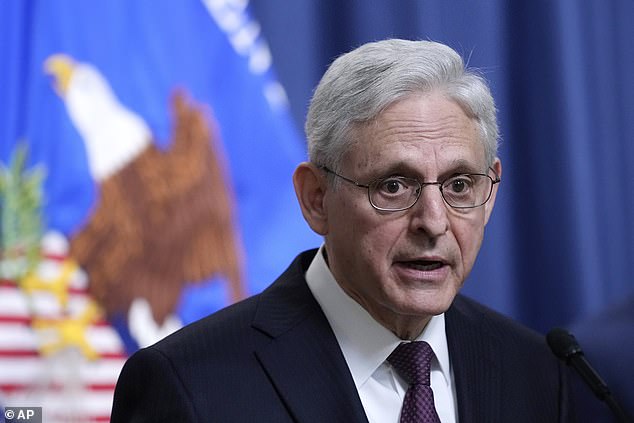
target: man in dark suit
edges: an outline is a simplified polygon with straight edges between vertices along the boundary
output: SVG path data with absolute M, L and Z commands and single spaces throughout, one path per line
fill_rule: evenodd
M 306 124 L 310 161 L 297 166 L 293 179 L 302 213 L 310 227 L 325 238 L 320 249 L 300 254 L 285 272 L 264 292 L 197 322 L 132 356 L 123 368 L 115 393 L 112 421 L 261 422 L 556 422 L 571 421 L 566 371 L 551 354 L 541 336 L 458 294 L 476 259 L 495 200 L 503 167 L 497 155 L 498 133 L 494 103 L 484 79 L 464 67 L 461 57 L 446 45 L 424 41 L 388 40 L 365 45 L 337 59 L 324 75 L 312 99 Z

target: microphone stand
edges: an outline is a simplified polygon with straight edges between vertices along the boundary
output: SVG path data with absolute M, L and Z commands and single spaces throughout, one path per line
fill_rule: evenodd
M 564 329 L 556 328 L 550 331 L 547 335 L 547 342 L 554 354 L 568 365 L 574 368 L 584 381 L 591 389 L 597 398 L 606 403 L 616 418 L 619 423 L 632 423 L 631 419 L 613 396 L 607 385 L 586 359 L 581 348 L 577 342 L 574 336 Z

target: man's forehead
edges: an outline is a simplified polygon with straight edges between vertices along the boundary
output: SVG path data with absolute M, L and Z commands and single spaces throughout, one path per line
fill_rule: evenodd
M 358 139 L 350 150 L 345 154 L 343 162 L 363 173 L 369 170 L 383 171 L 396 170 L 406 170 L 413 172 L 425 173 L 434 169 L 440 172 L 450 169 L 460 172 L 482 172 L 486 166 L 486 158 L 484 146 L 478 137 L 466 138 L 450 138 L 429 139 L 398 139 L 384 140 Z
M 391 139 L 391 138 L 406 139 L 445 137 L 465 138 L 469 140 L 478 138 L 479 132 L 479 126 L 476 119 L 468 115 L 458 103 L 438 94 L 407 97 L 393 103 L 373 119 L 368 121 L 354 124 L 350 127 L 352 135 L 360 138 Z

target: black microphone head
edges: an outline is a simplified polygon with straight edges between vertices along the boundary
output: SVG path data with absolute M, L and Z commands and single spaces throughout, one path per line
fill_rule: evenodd
M 547 334 L 546 339 L 553 353 L 559 358 L 567 362 L 572 356 L 583 353 L 575 337 L 565 329 L 559 328 L 554 328 Z
M 553 353 L 576 371 L 582 379 L 599 399 L 606 402 L 617 418 L 621 422 L 632 422 L 613 396 L 606 384 L 600 376 L 590 365 L 586 359 L 575 337 L 565 329 L 558 328 L 554 328 L 547 334 L 546 339 Z

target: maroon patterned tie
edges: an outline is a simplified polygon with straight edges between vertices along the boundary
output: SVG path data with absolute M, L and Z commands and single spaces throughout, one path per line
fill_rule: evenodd
M 387 360 L 396 370 L 399 374 L 409 385 L 404 400 L 401 412 L 400 423 L 441 423 L 434 405 L 433 392 L 430 385 L 430 371 L 431 363 L 434 353 L 429 344 L 423 341 L 401 343 L 390 355 Z

